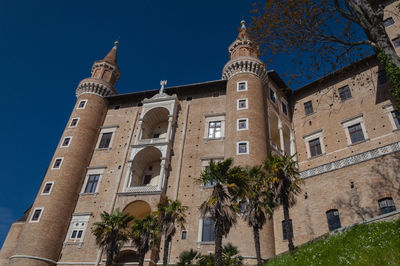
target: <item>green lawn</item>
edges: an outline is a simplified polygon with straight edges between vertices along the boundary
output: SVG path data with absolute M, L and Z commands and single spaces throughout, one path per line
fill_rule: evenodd
M 380 265 L 400 265 L 400 220 L 393 222 L 383 222 L 368 224 L 357 225 L 347 231 L 336 235 L 328 236 L 315 242 L 299 247 L 292 255 L 286 254 L 277 257 L 270 260 L 264 264 L 269 266 L 274 265 L 352 265 Z

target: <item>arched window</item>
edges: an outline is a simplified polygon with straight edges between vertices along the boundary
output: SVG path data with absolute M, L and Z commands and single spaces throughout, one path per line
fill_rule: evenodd
M 329 230 L 332 231 L 341 227 L 341 225 L 339 213 L 337 209 L 330 209 L 332 210 L 328 210 L 326 213 L 328 224 Z
M 390 197 L 385 198 L 381 199 L 378 201 L 381 212 L 381 214 L 385 214 L 391 212 L 396 211 L 396 208 L 393 199 Z

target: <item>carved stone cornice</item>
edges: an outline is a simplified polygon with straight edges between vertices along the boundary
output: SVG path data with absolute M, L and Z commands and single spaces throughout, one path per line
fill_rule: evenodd
M 103 80 L 95 78 L 89 78 L 82 80 L 78 85 L 78 86 L 76 90 L 76 97 L 78 97 L 83 94 L 87 93 L 96 94 L 102 97 L 117 95 L 117 92 L 113 86 Z
M 237 59 L 231 60 L 224 66 L 223 70 L 222 79 L 224 80 L 228 80 L 234 76 L 234 75 L 242 73 L 249 73 L 253 74 L 257 76 L 264 81 L 267 82 L 268 78 L 268 76 L 266 68 L 264 63 L 258 59 L 253 57 L 238 57 Z

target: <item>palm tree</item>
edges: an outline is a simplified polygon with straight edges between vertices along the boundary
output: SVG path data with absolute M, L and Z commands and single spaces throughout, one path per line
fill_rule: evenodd
M 274 191 L 274 200 L 277 204 L 282 205 L 284 214 L 284 218 L 286 229 L 287 234 L 289 251 L 291 252 L 294 250 L 293 237 L 289 222 L 290 222 L 289 209 L 291 207 L 295 204 L 295 195 L 299 193 L 301 189 L 299 185 L 303 182 L 299 175 L 297 168 L 296 163 L 293 159 L 295 155 L 290 156 L 286 155 L 278 156 L 279 155 L 274 155 L 268 157 L 264 164 L 265 169 L 272 179 L 272 187 Z
M 247 222 L 249 226 L 253 228 L 253 234 L 258 266 L 262 266 L 262 262 L 260 248 L 259 232 L 263 227 L 266 222 L 267 216 L 271 219 L 273 212 L 273 193 L 269 179 L 267 179 L 265 174 L 263 171 L 261 166 L 255 166 L 253 167 L 248 167 L 245 169 L 249 182 L 249 186 L 244 201 L 245 207 L 244 214 L 244 218 Z
M 196 261 L 200 258 L 200 253 L 191 249 L 188 251 L 183 251 L 179 256 L 179 262 L 176 264 L 179 266 L 189 266 L 196 265 Z
M 185 212 L 188 208 L 187 206 L 183 206 L 180 201 L 173 201 L 167 198 L 166 198 L 161 202 L 159 203 L 158 208 L 157 214 L 159 215 L 160 219 L 160 228 L 163 233 L 164 237 L 164 244 L 163 265 L 168 266 L 168 254 L 170 243 L 176 231 L 176 223 L 183 229 L 185 229 L 184 225 L 185 221 L 185 216 L 186 218 Z
M 140 220 L 136 219 L 132 225 L 131 239 L 134 246 L 138 249 L 139 255 L 139 266 L 143 266 L 145 255 L 151 248 L 155 247 L 158 243 L 158 232 L 159 220 L 154 214 L 150 214 Z
M 226 266 L 239 266 L 243 265 L 243 257 L 239 255 L 239 251 L 237 247 L 232 245 L 231 243 L 227 243 L 227 244 L 223 246 L 223 252 L 222 250 L 223 260 L 223 265 Z
M 119 255 L 120 249 L 124 242 L 128 241 L 129 235 L 128 224 L 132 221 L 133 217 L 132 217 L 127 214 L 125 214 L 118 209 L 117 209 L 111 214 L 104 211 L 101 215 L 101 222 L 96 222 L 92 228 L 92 232 L 96 238 L 96 243 L 101 247 L 105 249 L 107 255 L 106 266 L 111 266 L 115 258 Z
M 237 216 L 236 214 L 239 210 L 237 202 L 237 199 L 243 197 L 243 195 L 246 190 L 247 184 L 243 170 L 239 167 L 231 167 L 233 160 L 230 158 L 220 162 L 216 162 L 211 161 L 210 163 L 201 174 L 199 181 L 205 185 L 210 183 L 215 184 L 211 195 L 206 201 L 201 204 L 200 209 L 201 216 L 210 218 L 213 221 L 215 230 L 215 257 L 217 266 L 222 266 L 222 237 L 227 236 L 231 228 L 237 222 Z

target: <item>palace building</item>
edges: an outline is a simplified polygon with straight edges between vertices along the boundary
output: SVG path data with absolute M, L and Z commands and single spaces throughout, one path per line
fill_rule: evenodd
M 162 80 L 160 89 L 118 95 L 115 85 L 121 73 L 117 63 L 117 43 L 103 59 L 93 63 L 90 77 L 81 81 L 76 88 L 77 100 L 33 204 L 21 219 L 13 223 L 0 253 L 0 265 L 105 265 L 105 257 L 96 244 L 91 228 L 103 211 L 111 212 L 117 208 L 140 219 L 154 210 L 165 195 L 188 206 L 185 230 L 178 229 L 171 243 L 169 262 L 175 264 L 181 252 L 192 248 L 204 254 L 214 251 L 214 228 L 211 220 L 200 216 L 199 207 L 212 191 L 212 184 L 202 185 L 195 181 L 211 160 L 234 159 L 234 164 L 243 166 L 260 164 L 270 154 L 295 154 L 301 176 L 304 180 L 296 205 L 290 209 L 290 233 L 283 229 L 283 211 L 279 207 L 260 232 L 262 258 L 269 258 L 287 251 L 287 234 L 293 234 L 295 245 L 303 244 L 331 231 L 369 219 L 384 219 L 398 214 L 396 207 L 400 206 L 400 122 L 385 74 L 375 56 L 370 56 L 292 92 L 276 72 L 270 69 L 258 58 L 258 46 L 250 38 L 243 22 L 238 36 L 228 48 L 230 59 L 223 67 L 221 80 L 169 87 Z M 241 218 L 224 241 L 236 245 L 247 264 L 256 263 L 252 230 Z M 384 23 L 395 47 L 400 47 L 399 32 L 400 19 L 387 12 Z M 139 258 L 136 249 L 127 242 L 118 259 L 118 265 L 135 265 Z M 162 243 L 158 250 L 154 249 L 146 255 L 145 264 L 161 263 Z M 386 8 L 395 10 L 395 3 L 390 3 Z

